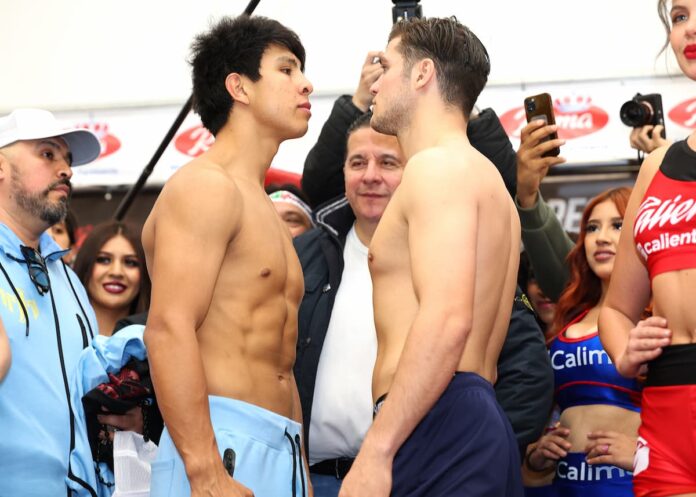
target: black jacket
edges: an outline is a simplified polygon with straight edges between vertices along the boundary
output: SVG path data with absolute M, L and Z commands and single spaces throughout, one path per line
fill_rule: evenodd
M 309 198 L 313 208 L 344 193 L 343 166 L 346 154 L 346 134 L 349 127 L 362 113 L 351 101 L 352 96 L 344 95 L 337 99 L 328 118 L 321 131 L 317 142 L 310 151 L 305 161 L 302 179 L 302 188 Z M 467 132 L 471 144 L 497 167 L 513 199 L 516 192 L 516 155 L 511 143 L 495 112 L 489 108 L 481 111 L 478 117 L 469 122 Z
M 316 211 L 317 227 L 293 240 L 303 269 L 305 281 L 305 294 L 299 310 L 297 353 L 294 371 L 302 407 L 306 448 L 311 442 L 309 432 L 316 376 L 321 352 L 344 266 L 343 249 L 346 237 L 355 219 L 352 210 L 344 196 L 325 205 Z M 510 419 L 522 455 L 528 444 L 538 439 L 541 434 L 551 409 L 553 394 L 553 376 L 542 332 L 530 307 L 525 305 L 518 288 L 513 308 L 509 329 L 498 363 L 498 380 L 495 386 L 497 399 Z

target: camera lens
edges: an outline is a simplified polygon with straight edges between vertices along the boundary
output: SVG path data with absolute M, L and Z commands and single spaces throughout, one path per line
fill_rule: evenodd
M 634 100 L 630 100 L 623 104 L 620 110 L 620 116 L 621 120 L 625 125 L 633 127 L 640 127 L 650 123 L 652 119 L 652 110 L 650 106 L 642 102 L 638 102 Z
M 532 111 L 533 113 L 536 109 L 536 105 L 534 100 L 532 99 L 533 100 L 529 100 L 526 105 L 526 110 L 531 113 Z

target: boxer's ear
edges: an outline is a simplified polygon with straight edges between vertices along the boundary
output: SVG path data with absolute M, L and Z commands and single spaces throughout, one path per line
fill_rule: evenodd
M 249 105 L 249 98 L 245 88 L 245 84 L 248 80 L 239 74 L 237 73 L 229 73 L 225 80 L 225 87 L 234 102 L 238 102 Z
M 412 76 L 415 89 L 420 89 L 427 86 L 436 79 L 436 73 L 434 61 L 429 58 L 425 58 L 414 64 Z

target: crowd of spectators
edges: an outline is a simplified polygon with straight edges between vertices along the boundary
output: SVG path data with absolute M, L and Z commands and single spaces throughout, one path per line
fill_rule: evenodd
M 680 314 L 688 305 L 689 282 L 656 278 L 661 273 L 692 269 L 691 256 L 676 263 L 647 260 L 648 269 L 637 259 L 634 221 L 647 190 L 663 180 L 686 192 L 694 178 L 686 166 L 665 172 L 663 164 L 687 163 L 694 156 L 693 138 L 674 144 L 660 136 L 660 127 L 646 126 L 631 131 L 630 145 L 649 154 L 635 188 L 616 188 L 598 194 L 585 207 L 578 233 L 567 233 L 539 190 L 550 169 L 566 161 L 546 153 L 566 142 L 549 138 L 559 127 L 534 120 L 522 129 L 520 145 L 515 151 L 493 108 L 473 110 L 466 129 L 470 143 L 496 166 L 519 213 L 523 245 L 514 300 L 499 302 L 512 310 L 505 341 L 498 359 L 495 394 L 514 431 L 522 463 L 521 472 L 528 495 L 646 495 L 660 485 L 679 493 L 696 492 L 696 481 L 680 473 L 672 479 L 668 462 L 658 472 L 649 465 L 644 447 L 655 446 L 660 462 L 670 457 L 662 442 L 668 435 L 656 428 L 654 403 L 645 412 L 645 391 L 671 416 L 678 417 L 654 389 L 667 385 L 692 385 L 696 377 L 682 381 L 676 364 L 693 363 L 688 351 L 668 348 L 693 343 L 689 317 Z M 109 495 L 115 490 L 113 446 L 116 431 L 134 432 L 157 441 L 162 428 L 142 333 L 150 305 L 151 284 L 141 237 L 142 227 L 112 220 L 96 225 L 78 247 L 76 215 L 67 209 L 71 168 L 95 160 L 95 137 L 85 130 L 61 130 L 49 112 L 20 110 L 0 119 L 0 256 L 2 307 L 0 311 L 0 490 L 1 495 L 68 495 Z M 373 419 L 372 367 L 378 354 L 368 254 L 373 234 L 402 178 L 407 161 L 397 139 L 370 128 L 372 87 L 382 73 L 378 52 L 367 53 L 354 94 L 339 97 L 305 161 L 301 185 L 269 185 L 267 198 L 286 227 L 302 268 L 305 291 L 298 310 L 295 374 L 303 422 L 303 445 L 315 496 L 337 497 Z M 659 11 L 684 74 L 696 80 L 691 58 L 680 55 L 684 38 L 696 30 L 689 16 L 696 13 L 695 1 L 675 0 L 670 16 L 665 1 L 658 1 Z M 41 490 L 27 491 L 23 483 L 36 477 L 28 462 L 40 472 Z M 672 460 L 687 461 L 692 449 L 680 447 Z M 685 297 L 671 302 L 676 287 Z M 695 427 L 678 424 L 692 437 Z M 677 207 L 674 220 L 688 208 Z M 639 288 L 636 299 L 627 289 Z M 646 363 L 651 368 L 645 385 Z M 96 399 L 97 410 L 87 408 Z

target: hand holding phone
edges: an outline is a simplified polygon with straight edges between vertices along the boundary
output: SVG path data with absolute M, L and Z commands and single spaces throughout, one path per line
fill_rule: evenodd
M 543 93 L 538 95 L 527 97 L 524 101 L 524 108 L 528 124 L 533 120 L 541 120 L 546 124 L 555 124 L 555 119 L 551 97 L 548 93 Z M 556 147 L 542 154 L 542 157 L 557 157 L 560 153 L 560 148 Z M 557 133 L 553 132 L 541 140 L 543 141 L 558 139 Z
M 517 162 L 517 185 L 516 198 L 520 206 L 524 208 L 531 208 L 536 204 L 541 183 L 546 176 L 550 168 L 565 162 L 564 158 L 559 155 L 560 151 L 559 147 L 565 144 L 564 140 L 558 139 L 555 124 L 550 122 L 546 112 L 538 112 L 540 109 L 537 103 L 546 101 L 550 104 L 550 97 L 547 95 L 539 100 L 539 96 L 531 97 L 525 100 L 525 109 L 530 122 L 521 130 L 520 143 L 516 154 Z M 551 121 L 554 115 L 550 113 Z M 533 101 L 534 105 L 529 104 Z M 546 108 L 551 109 L 550 105 Z

